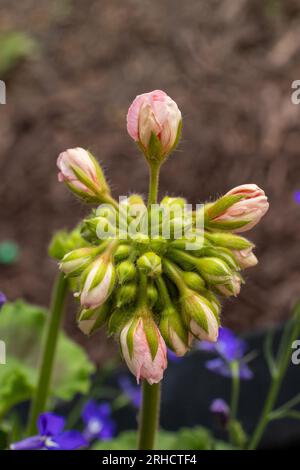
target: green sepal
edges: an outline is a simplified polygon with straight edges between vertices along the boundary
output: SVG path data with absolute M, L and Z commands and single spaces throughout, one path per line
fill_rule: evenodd
M 236 203 L 245 198 L 245 196 L 237 195 L 225 195 L 213 203 L 208 205 L 209 206 L 204 206 L 204 216 L 205 220 L 209 221 L 221 215 L 222 214 L 229 208 Z
M 107 331 L 109 336 L 114 335 L 118 335 L 123 328 L 128 322 L 133 315 L 133 311 L 127 308 L 125 309 L 118 309 L 118 308 L 114 310 L 110 316 L 108 323 L 108 327 Z
M 222 230 L 230 232 L 231 231 L 239 229 L 243 227 L 249 223 L 249 220 L 240 220 L 238 221 L 230 221 L 224 222 L 226 221 L 221 222 L 217 221 L 209 221 L 205 226 L 210 229 L 213 230 Z
M 138 322 L 142 320 L 138 317 L 135 317 L 132 321 L 127 333 L 126 341 L 129 355 L 130 359 L 132 359 L 134 347 L 134 337 L 135 331 L 138 325 Z
M 155 133 L 151 131 L 151 134 L 148 145 L 147 150 L 147 158 L 148 158 L 150 162 L 151 160 L 158 161 L 162 160 L 162 145 L 159 139 Z
M 245 238 L 231 233 L 218 232 L 214 232 L 210 233 L 206 232 L 205 235 L 206 238 L 215 245 L 233 250 L 242 250 L 248 248 L 253 248 L 254 244 Z
M 152 360 L 154 360 L 156 356 L 158 348 L 158 340 L 157 327 L 154 321 L 150 316 L 148 317 L 143 318 L 143 324 L 148 344 L 151 354 Z

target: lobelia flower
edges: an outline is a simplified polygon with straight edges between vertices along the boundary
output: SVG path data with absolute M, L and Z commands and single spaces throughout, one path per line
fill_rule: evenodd
M 167 366 L 167 352 L 165 343 L 156 324 L 147 312 L 145 316 L 136 316 L 124 326 L 120 334 L 120 344 L 123 356 L 129 369 L 136 376 L 138 384 L 141 378 L 147 380 L 150 385 L 162 381 L 164 371 Z
M 300 204 L 300 191 L 298 190 L 294 192 L 294 201 L 298 204 Z
M 108 440 L 112 438 L 115 434 L 116 427 L 115 423 L 112 419 L 111 414 L 112 414 L 110 405 L 107 403 L 98 404 L 93 400 L 91 400 L 86 403 L 82 413 L 82 418 L 85 424 L 85 427 L 83 433 L 84 438 L 89 442 L 95 439 Z
M 50 412 L 47 412 L 40 415 L 38 419 L 37 426 L 39 434 L 35 436 L 27 438 L 21 441 L 11 444 L 10 449 L 13 450 L 73 450 L 78 449 L 87 445 L 87 442 L 80 432 L 75 430 L 63 431 L 65 424 L 65 418 Z
M 239 338 L 228 328 L 222 327 L 220 330 L 218 341 L 214 344 L 204 341 L 197 345 L 198 349 L 206 352 L 217 353 L 219 357 L 206 362 L 206 367 L 211 371 L 226 377 L 232 377 L 231 363 L 238 362 L 239 366 L 239 375 L 240 379 L 250 380 L 253 376 L 253 374 L 251 370 L 245 362 L 245 354 L 247 349 L 247 345 L 245 341 Z
M 110 295 L 113 289 L 115 282 L 115 269 L 113 263 L 104 255 L 97 258 L 87 269 L 83 274 L 82 282 L 83 286 L 81 291 L 80 300 L 82 306 L 87 309 L 94 309 L 104 304 L 104 303 Z
M 229 420 L 230 413 L 230 409 L 228 405 L 223 399 L 219 398 L 213 400 L 210 406 L 210 410 L 216 418 L 222 428 L 226 428 L 227 425 Z
M 129 398 L 131 402 L 136 408 L 140 408 L 142 397 L 141 391 L 141 387 L 137 385 L 134 385 L 128 376 L 124 375 L 123 375 L 119 377 L 118 382 L 124 394 Z
M 208 224 L 214 229 L 227 229 L 233 232 L 244 232 L 254 227 L 266 213 L 269 207 L 268 199 L 263 190 L 254 184 L 245 184 L 232 189 L 228 192 L 219 200 L 209 206 L 207 212 L 210 219 Z M 216 207 L 222 207 L 219 201 L 230 201 L 232 196 L 237 197 L 237 201 L 225 205 L 224 210 L 220 213 L 216 211 Z M 212 217 L 208 214 L 217 214 Z
M 59 169 L 58 178 L 59 182 L 65 182 L 72 192 L 88 202 L 98 202 L 101 194 L 109 193 L 109 189 L 103 173 L 100 166 L 92 154 L 83 148 L 77 147 L 78 148 L 69 149 L 61 153 L 57 160 L 57 166 Z
M 0 310 L 7 301 L 7 299 L 4 293 L 0 291 Z
M 162 160 L 175 148 L 180 136 L 182 119 L 180 111 L 176 103 L 164 92 L 160 90 L 156 90 L 151 92 L 142 94 L 137 96 L 129 108 L 127 116 L 127 129 L 129 134 L 142 148 L 147 158 L 151 159 Z

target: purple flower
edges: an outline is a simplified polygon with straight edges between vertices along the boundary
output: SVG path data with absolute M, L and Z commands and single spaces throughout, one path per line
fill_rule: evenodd
M 172 350 L 168 349 L 167 351 L 168 359 L 169 360 L 172 362 L 176 363 L 180 362 L 185 358 L 182 356 L 177 356 Z
M 300 190 L 298 190 L 294 192 L 294 201 L 299 204 L 300 204 Z
M 141 395 L 141 387 L 132 383 L 132 382 L 128 376 L 122 375 L 124 376 L 120 376 L 118 381 L 120 386 L 120 387 L 125 395 L 129 398 L 131 402 L 136 408 L 140 408 L 142 396 Z
M 210 410 L 214 415 L 219 423 L 223 428 L 225 428 L 228 422 L 230 413 L 230 409 L 227 403 L 222 399 L 218 398 L 213 400 L 210 406 Z
M 237 362 L 239 366 L 239 375 L 240 379 L 250 380 L 253 376 L 253 373 L 245 362 L 244 359 L 247 348 L 247 345 L 245 341 L 239 338 L 229 329 L 224 327 L 220 329 L 218 341 L 216 343 L 212 343 L 205 341 L 198 343 L 198 349 L 206 352 L 217 353 L 219 357 L 206 362 L 206 367 L 213 372 L 228 377 L 232 377 L 231 363 Z
M 111 406 L 107 403 L 98 404 L 93 400 L 91 400 L 86 403 L 82 413 L 82 418 L 85 424 L 85 428 L 83 433 L 86 440 L 91 441 L 95 439 L 108 440 L 114 436 L 115 432 L 115 424 L 111 417 Z
M 0 309 L 1 309 L 3 305 L 7 302 L 7 299 L 4 293 L 0 291 Z
M 27 438 L 23 440 L 13 444 L 10 446 L 11 450 L 74 450 L 87 445 L 87 442 L 79 431 L 63 431 L 65 424 L 65 419 L 62 417 L 50 412 L 47 412 L 40 415 L 37 424 L 39 434 L 35 436 Z

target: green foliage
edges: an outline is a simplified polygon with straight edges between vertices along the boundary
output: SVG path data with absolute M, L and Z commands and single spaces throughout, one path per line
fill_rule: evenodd
M 2 79 L 24 58 L 33 56 L 37 49 L 37 45 L 33 38 L 26 34 L 21 32 L 14 31 L 0 34 L 0 49 L 1 53 L 0 58 L 0 75 Z
M 10 264 L 14 263 L 17 259 L 19 255 L 19 248 L 17 244 L 12 241 L 7 240 L 9 241 L 3 241 L 0 245 L 0 263 L 3 264 Z
M 30 305 L 22 301 L 17 301 L 13 303 L 8 303 L 2 309 L 0 317 L 0 330 L 1 338 L 6 344 L 6 364 L 0 366 L 0 416 L 6 412 L 13 406 L 25 400 L 30 399 L 36 387 L 43 333 L 47 312 L 40 307 Z M 94 367 L 89 361 L 84 351 L 61 332 L 58 340 L 57 353 L 53 376 L 53 384 L 51 394 L 52 398 L 69 400 L 77 393 L 85 393 L 89 390 L 90 382 L 90 376 L 94 371 Z
M 155 450 L 228 450 L 233 448 L 228 444 L 224 442 L 215 440 L 209 431 L 203 427 L 199 426 L 194 428 L 183 428 L 177 432 L 159 431 L 156 440 L 157 445 Z M 122 433 L 116 438 L 112 440 L 95 443 L 92 448 L 94 450 L 135 450 L 137 447 L 137 434 L 133 431 L 127 431 Z

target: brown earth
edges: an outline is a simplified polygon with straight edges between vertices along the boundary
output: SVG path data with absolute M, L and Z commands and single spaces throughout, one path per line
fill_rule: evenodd
M 239 298 L 224 303 L 223 323 L 238 330 L 248 330 L 276 323 L 288 316 L 292 305 L 300 294 L 299 218 L 300 208 L 293 200 L 293 192 L 300 187 L 300 107 L 291 103 L 291 82 L 300 78 L 300 3 L 296 0 L 191 0 L 186 1 L 114 0 L 53 0 L 0 0 L 0 31 L 18 30 L 30 33 L 39 45 L 39 54 L 23 62 L 7 76 L 7 104 L 0 106 L 0 167 L 1 175 L 0 240 L 11 239 L 18 242 L 23 253 L 18 264 L 0 269 L 0 288 L 12 299 L 22 297 L 31 302 L 48 305 L 51 285 L 58 268 L 47 255 L 47 246 L 52 234 L 61 227 L 72 228 L 86 211 L 57 180 L 55 164 L 58 153 L 68 147 L 81 146 L 90 148 L 101 160 L 112 183 L 115 196 L 134 191 L 147 192 L 147 168 L 125 130 L 125 117 L 128 105 L 136 94 L 158 88 L 165 89 L 177 102 L 184 116 L 183 137 L 179 149 L 164 168 L 161 177 L 161 193 L 180 194 L 193 203 L 202 202 L 223 193 L 239 183 L 254 182 L 263 187 L 270 198 L 270 212 L 250 236 L 257 243 L 258 266 L 247 272 L 247 282 Z M 74 309 L 70 307 L 66 327 L 72 335 L 85 344 L 97 361 L 108 356 L 114 347 L 102 334 L 87 342 L 73 322 Z

